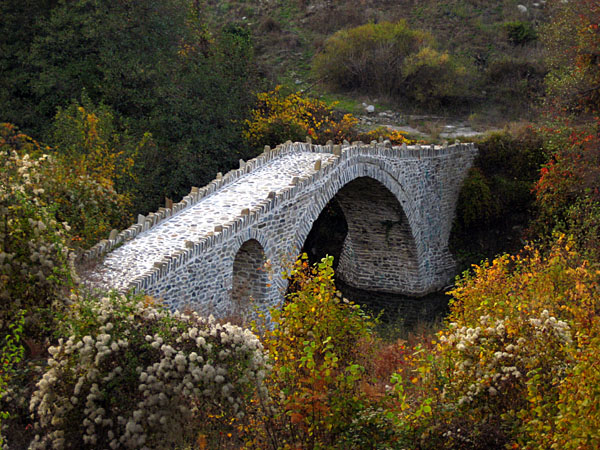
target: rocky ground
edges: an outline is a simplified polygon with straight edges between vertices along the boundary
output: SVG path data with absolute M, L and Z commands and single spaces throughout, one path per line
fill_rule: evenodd
M 406 114 L 401 112 L 389 110 L 382 110 L 378 111 L 373 105 L 363 103 L 364 109 L 364 114 L 357 116 L 359 120 L 359 125 L 361 129 L 368 130 L 381 126 L 385 126 L 392 129 L 404 132 L 411 137 L 418 140 L 438 141 L 462 138 L 462 139 L 484 134 L 499 129 L 494 127 L 485 125 L 477 126 L 472 125 L 468 120 L 442 116 Z

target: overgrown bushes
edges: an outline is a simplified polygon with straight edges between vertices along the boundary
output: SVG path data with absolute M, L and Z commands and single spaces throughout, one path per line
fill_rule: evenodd
M 204 427 L 209 414 L 224 416 L 226 421 L 231 417 L 242 417 L 252 395 L 265 395 L 261 384 L 267 368 L 260 341 L 250 332 L 229 324 L 220 325 L 211 318 L 205 319 L 193 314 L 171 313 L 140 295 L 126 297 L 114 294 L 100 299 L 79 299 L 62 330 L 63 336 L 54 347 L 49 347 L 48 367 L 32 397 L 30 407 L 36 418 L 35 426 L 36 436 L 30 448 L 170 448 L 193 443 L 201 432 L 212 433 Z
M 509 42 L 510 42 L 514 45 L 524 45 L 536 40 L 537 40 L 538 36 L 537 30 L 535 28 L 530 22 L 516 21 L 512 22 L 508 22 L 503 25 L 507 33 Z
M 334 89 L 405 98 L 426 105 L 436 104 L 465 95 L 461 80 L 465 71 L 446 53 L 440 53 L 436 50 L 433 37 L 427 32 L 411 29 L 404 20 L 396 23 L 383 22 L 376 24 L 371 23 L 347 30 L 341 30 L 333 35 L 325 42 L 323 50 L 314 59 L 314 72 Z
M 68 243 L 68 225 L 57 221 L 45 190 L 45 166 L 51 163 L 47 155 L 30 156 L 28 151 L 35 153 L 40 147 L 35 141 L 17 132 L 7 124 L 1 124 L 0 141 L 0 225 L 0 333 L 6 333 L 11 322 L 18 316 L 21 309 L 26 311 L 27 332 L 32 336 L 47 335 L 52 319 L 51 310 L 59 307 L 61 292 L 72 276 Z
M 447 328 L 440 333 L 437 346 L 433 352 L 422 351 L 415 353 L 411 368 L 417 376 L 413 383 L 403 382 L 403 389 L 412 397 L 404 415 L 408 417 L 423 402 L 429 399 L 430 413 L 425 420 L 413 423 L 412 429 L 422 438 L 420 448 L 472 449 L 477 448 L 553 448 L 568 440 L 566 430 L 577 430 L 570 438 L 579 439 L 580 429 L 574 411 L 591 416 L 592 424 L 597 420 L 596 401 L 582 402 L 568 400 L 564 390 L 572 385 L 571 378 L 590 362 L 575 355 L 590 353 L 598 328 L 599 273 L 573 251 L 570 243 L 561 239 L 547 258 L 529 247 L 529 255 L 513 257 L 506 255 L 497 259 L 492 264 L 476 267 L 474 276 L 463 279 L 453 292 L 452 308 Z M 588 449 L 598 443 L 591 433 Z M 556 433 L 558 423 L 566 434 Z
M 104 106 L 96 107 L 84 96 L 82 105 L 74 102 L 65 109 L 59 108 L 53 124 L 52 137 L 54 148 L 48 150 L 52 155 L 55 163 L 46 169 L 46 189 L 53 203 L 58 220 L 68 223 L 71 228 L 71 240 L 74 247 L 89 248 L 100 240 L 106 238 L 112 229 L 123 229 L 131 223 L 131 212 L 135 189 L 134 163 L 139 153 L 153 145 L 147 134 L 139 142 L 130 137 L 125 130 L 119 130 L 110 108 Z
M 350 114 L 341 114 L 335 111 L 325 103 L 297 92 L 285 95 L 282 91 L 281 86 L 277 86 L 274 90 L 257 94 L 257 103 L 251 114 L 251 118 L 246 121 L 245 138 L 252 146 L 259 148 L 265 145 L 275 146 L 288 140 L 297 141 L 304 141 L 307 137 L 317 144 L 325 144 L 330 140 L 336 143 L 347 141 L 361 140 L 369 142 L 373 139 L 389 139 L 396 145 L 409 142 L 403 134 L 383 127 L 369 132 L 359 132 L 357 128 L 358 120 Z
M 365 378 L 365 364 L 368 360 L 368 348 L 373 339 L 372 328 L 375 322 L 357 306 L 342 300 L 334 284 L 331 256 L 310 267 L 305 254 L 293 267 L 290 274 L 295 292 L 288 296 L 288 302 L 280 311 L 276 309 L 271 311 L 274 329 L 265 333 L 263 341 L 272 360 L 273 368 L 267 383 L 274 403 L 274 415 L 265 418 L 265 426 L 270 429 L 261 431 L 271 433 L 273 448 L 287 448 L 293 446 L 304 448 L 348 448 L 339 440 L 352 429 L 352 421 L 369 403 L 362 389 Z M 257 448 L 266 448 L 264 443 L 254 442 Z
M 596 119 L 582 126 L 573 126 L 567 121 L 561 120 L 546 129 L 548 148 L 551 157 L 541 170 L 541 175 L 535 186 L 535 194 L 538 214 L 534 226 L 535 231 L 542 236 L 550 237 L 553 231 L 569 233 L 582 237 L 580 244 L 580 251 L 591 250 L 596 247 L 593 243 L 600 235 L 591 233 L 599 231 L 597 210 L 600 203 L 600 191 L 597 186 L 600 178 L 600 120 Z
M 516 250 L 521 247 L 520 239 L 533 213 L 535 197 L 532 190 L 539 176 L 539 171 L 547 157 L 543 135 L 531 125 L 516 129 L 493 133 L 477 140 L 478 155 L 470 172 L 466 179 L 460 192 L 451 242 L 454 249 L 471 252 L 461 263 L 465 268 L 485 258 L 490 258 L 509 250 Z
M 50 360 L 31 400 L 37 437 L 30 448 L 140 448 L 170 448 L 194 444 L 201 448 L 246 448 L 250 449 L 325 448 L 498 449 L 502 448 L 543 449 L 556 447 L 594 449 L 600 444 L 596 369 L 600 320 L 600 273 L 575 251 L 572 242 L 560 237 L 548 256 L 529 246 L 521 256 L 505 255 L 477 268 L 456 285 L 448 321 L 437 337 L 422 337 L 417 345 L 404 342 L 384 346 L 373 332 L 374 320 L 336 293 L 330 257 L 311 267 L 303 257 L 291 270 L 292 293 L 283 308 L 271 311 L 272 324 L 259 339 L 247 330 L 185 313 L 170 313 L 146 297 L 114 294 L 98 298 L 77 298 L 59 333 L 64 337 L 50 350 Z M 15 400 L 21 391 L 12 388 L 2 397 L 3 405 Z

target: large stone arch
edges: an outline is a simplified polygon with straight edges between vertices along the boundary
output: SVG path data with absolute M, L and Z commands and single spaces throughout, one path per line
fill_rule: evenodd
M 348 226 L 348 233 L 343 246 L 336 275 L 349 284 L 360 288 L 385 292 L 417 292 L 421 291 L 423 261 L 426 246 L 415 236 L 420 217 L 413 201 L 392 175 L 378 164 L 348 160 L 347 165 L 338 168 L 324 185 L 298 226 L 295 245 L 297 249 L 302 247 L 315 221 L 329 202 L 336 197 L 344 213 Z
M 473 144 L 461 144 L 445 147 L 390 147 L 386 145 L 318 146 L 302 143 L 287 143 L 248 162 L 240 162 L 240 168 L 218 177 L 203 188 L 195 188 L 177 204 L 138 218 L 137 223 L 119 233 L 113 230 L 107 238 L 86 252 L 87 258 L 96 258 L 109 252 L 87 279 L 93 287 L 143 291 L 161 298 L 173 309 L 195 306 L 222 316 L 230 311 L 235 259 L 243 245 L 242 255 L 259 255 L 261 245 L 267 259 L 272 261 L 272 290 L 268 296 L 270 306 L 279 301 L 287 283 L 281 272 L 302 247 L 316 219 L 334 196 L 339 195 L 346 219 L 356 226 L 344 250 L 341 276 L 358 280 L 362 272 L 371 274 L 368 289 L 385 290 L 417 296 L 445 287 L 453 275 L 454 265 L 448 249 L 448 239 L 460 186 L 476 154 Z M 358 225 L 365 218 L 371 221 L 361 225 L 365 230 L 380 229 L 376 234 L 384 238 L 374 245 Z M 375 249 L 376 261 L 368 261 L 368 257 L 355 257 L 366 248 Z M 408 262 L 401 262 L 401 254 L 415 256 Z M 377 214 L 373 214 L 373 204 L 380 204 Z M 258 243 L 245 244 L 254 238 Z

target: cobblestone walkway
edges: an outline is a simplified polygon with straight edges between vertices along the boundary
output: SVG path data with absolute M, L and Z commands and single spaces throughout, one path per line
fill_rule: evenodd
M 304 177 L 315 172 L 314 165 L 319 158 L 324 164 L 338 157 L 328 153 L 313 153 L 307 152 L 287 155 L 271 161 L 264 166 L 244 175 L 188 208 L 183 210 L 161 223 L 144 232 L 108 254 L 102 264 L 89 279 L 94 282 L 117 289 L 126 288 L 129 281 L 149 271 L 155 263 L 179 250 L 184 249 L 186 241 L 197 241 L 214 231 L 215 226 L 227 223 L 240 216 L 243 209 L 251 209 L 267 198 L 270 192 L 277 193 L 290 185 L 294 177 Z

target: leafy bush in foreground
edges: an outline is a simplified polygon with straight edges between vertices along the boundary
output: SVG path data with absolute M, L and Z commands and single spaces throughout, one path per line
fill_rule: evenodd
M 294 292 L 288 296 L 288 301 L 281 310 L 271 310 L 274 328 L 264 334 L 263 341 L 272 361 L 273 368 L 267 383 L 273 402 L 270 409 L 257 417 L 260 425 L 249 433 L 251 438 L 247 442 L 248 448 L 302 448 L 307 449 L 330 448 L 352 448 L 344 438 L 361 434 L 361 438 L 373 444 L 382 438 L 376 431 L 371 434 L 354 421 L 370 403 L 363 390 L 365 379 L 365 364 L 368 360 L 368 349 L 373 340 L 372 329 L 374 322 L 358 306 L 343 300 L 337 294 L 333 280 L 332 257 L 324 258 L 320 264 L 310 267 L 305 256 L 292 266 L 291 277 Z
M 23 335 L 24 315 L 22 310 L 17 318 L 9 328 L 9 332 L 0 337 L 0 401 L 5 395 L 6 387 L 10 381 L 16 366 L 23 359 L 24 353 L 24 348 L 22 344 Z M 3 406 L 0 406 L 0 448 L 4 448 L 5 439 L 3 435 L 3 420 L 9 418 L 10 414 L 3 410 Z
M 409 383 L 402 381 L 395 386 L 407 399 L 400 416 L 417 439 L 422 439 L 420 448 L 474 449 L 479 448 L 512 448 L 535 449 L 562 448 L 562 443 L 585 436 L 587 426 L 579 425 L 580 417 L 589 417 L 590 423 L 598 423 L 598 399 L 584 401 L 573 382 L 580 379 L 585 393 L 595 393 L 593 369 L 598 360 L 592 353 L 597 350 L 599 325 L 597 315 L 600 308 L 600 273 L 579 256 L 565 239 L 559 239 L 549 256 L 545 257 L 530 247 L 527 255 L 513 257 L 506 255 L 475 269 L 475 275 L 464 278 L 452 293 L 454 298 L 447 328 L 440 333 L 437 347 L 431 351 L 416 351 L 411 362 L 412 372 L 418 375 Z M 415 419 L 415 410 L 426 402 L 428 414 Z M 597 441 L 598 437 L 592 433 L 588 437 Z M 589 380 L 582 381 L 583 374 L 590 376 Z
M 26 328 L 31 337 L 46 335 L 51 321 L 50 309 L 60 309 L 61 290 L 72 278 L 67 241 L 68 225 L 58 222 L 47 200 L 47 194 L 44 188 L 45 175 L 44 167 L 50 163 L 47 155 L 30 156 L 26 151 L 39 149 L 39 145 L 28 137 L 18 133 L 9 124 L 0 124 L 0 214 L 0 334 L 7 332 L 9 325 L 21 309 L 26 311 Z
M 195 314 L 171 313 L 140 296 L 122 296 L 114 294 L 100 299 L 79 299 L 65 327 L 65 338 L 49 349 L 48 367 L 31 399 L 30 408 L 36 418 L 35 428 L 37 435 L 29 448 L 74 448 L 168 448 L 193 442 L 205 426 L 205 419 L 211 412 L 220 414 L 227 412 L 230 417 L 242 417 L 247 400 L 261 384 L 266 367 L 261 344 L 251 332 L 229 324 L 220 325 L 211 318 L 205 319 Z

